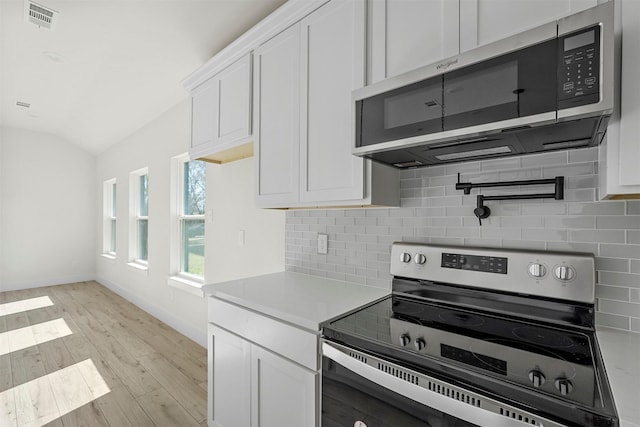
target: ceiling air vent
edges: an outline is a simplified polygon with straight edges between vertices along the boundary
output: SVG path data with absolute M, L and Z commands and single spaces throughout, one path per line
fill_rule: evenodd
M 42 5 L 29 0 L 25 0 L 25 21 L 32 23 L 42 28 L 53 30 L 57 21 L 58 12 Z

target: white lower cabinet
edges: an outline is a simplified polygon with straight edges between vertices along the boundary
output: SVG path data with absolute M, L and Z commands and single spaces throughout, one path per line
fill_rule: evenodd
M 319 427 L 319 407 L 318 403 L 320 368 L 318 353 L 318 334 L 295 327 L 232 304 L 212 298 L 209 302 L 208 379 L 208 426 L 216 427 Z
M 315 426 L 317 414 L 316 406 L 316 392 L 318 384 L 319 373 L 307 369 L 274 354 L 260 347 L 253 345 L 251 349 L 251 384 L 252 394 L 251 427 L 282 427 Z
M 247 341 L 209 323 L 208 376 L 208 414 L 209 426 L 240 427 L 246 427 L 250 425 L 251 404 L 251 344 Z

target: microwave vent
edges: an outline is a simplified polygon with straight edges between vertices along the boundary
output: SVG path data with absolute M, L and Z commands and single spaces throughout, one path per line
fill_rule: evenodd
M 26 22 L 32 23 L 40 28 L 43 28 L 53 30 L 57 22 L 57 18 L 58 12 L 47 7 L 29 0 L 25 0 L 24 17 Z
M 488 156 L 495 156 L 493 155 L 512 153 L 513 151 L 510 147 L 506 146 L 501 146 L 497 147 L 460 152 L 449 153 L 435 156 L 438 160 L 444 161 L 459 160 L 470 158 Z

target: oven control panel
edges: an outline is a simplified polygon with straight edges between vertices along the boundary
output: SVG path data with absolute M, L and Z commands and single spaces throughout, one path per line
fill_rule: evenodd
M 503 257 L 469 255 L 465 255 L 454 253 L 442 253 L 441 260 L 441 267 L 444 268 L 459 269 L 502 274 L 507 274 L 507 269 L 508 259 Z
M 392 244 L 391 257 L 391 274 L 395 276 L 428 281 L 451 283 L 485 289 L 589 303 L 593 304 L 595 300 L 595 258 L 592 254 L 491 248 L 458 247 L 399 242 Z

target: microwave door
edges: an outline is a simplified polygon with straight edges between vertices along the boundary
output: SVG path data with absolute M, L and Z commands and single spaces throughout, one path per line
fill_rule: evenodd
M 443 112 L 442 89 L 442 75 L 437 77 L 425 80 L 361 100 L 356 102 L 357 117 L 356 126 L 357 146 L 359 147 L 403 139 L 442 131 L 442 116 Z
M 444 74 L 444 110 L 443 127 L 445 131 L 521 118 L 547 112 L 554 112 L 557 107 L 556 83 L 557 39 L 542 43 Z

